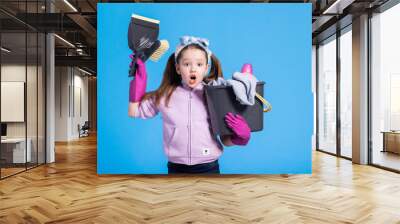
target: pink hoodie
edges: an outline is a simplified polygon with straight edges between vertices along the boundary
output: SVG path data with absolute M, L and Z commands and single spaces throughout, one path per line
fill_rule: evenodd
M 167 108 L 165 104 L 165 96 L 161 100 L 159 106 L 156 106 L 154 99 L 145 100 L 141 102 L 134 116 L 144 119 L 155 117 L 160 111 L 163 119 L 163 139 L 164 151 L 170 162 L 189 165 L 192 165 L 211 162 L 219 158 L 222 153 L 223 148 L 221 144 L 211 132 L 210 122 L 204 98 L 204 84 L 201 83 L 192 89 L 185 85 L 177 87 L 171 97 Z

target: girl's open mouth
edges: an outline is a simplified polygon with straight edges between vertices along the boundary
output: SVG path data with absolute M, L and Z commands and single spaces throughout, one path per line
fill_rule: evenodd
M 196 76 L 195 75 L 191 75 L 190 77 L 189 84 L 194 84 L 196 81 Z

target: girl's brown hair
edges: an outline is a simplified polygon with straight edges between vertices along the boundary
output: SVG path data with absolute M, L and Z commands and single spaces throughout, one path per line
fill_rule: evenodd
M 159 105 L 160 101 L 163 96 L 166 96 L 165 101 L 165 105 L 168 106 L 169 101 L 172 94 L 177 87 L 181 85 L 182 79 L 180 75 L 176 71 L 175 65 L 176 63 L 174 54 L 170 54 L 166 67 L 163 74 L 163 78 L 161 83 L 158 89 L 154 91 L 145 94 L 142 100 L 145 100 L 154 97 L 156 105 Z M 216 56 L 212 53 L 211 60 L 211 66 L 209 75 L 202 80 L 206 83 L 210 82 L 210 81 L 219 79 L 217 77 L 223 77 L 221 65 L 219 61 Z M 205 50 L 199 46 L 194 44 L 192 44 L 183 48 L 180 52 L 177 58 L 178 62 L 183 52 L 188 49 L 191 48 L 202 50 L 206 54 L 207 54 Z

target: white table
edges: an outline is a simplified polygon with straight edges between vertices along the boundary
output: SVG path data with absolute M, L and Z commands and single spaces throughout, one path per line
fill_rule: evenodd
M 30 138 L 27 138 L 27 149 L 25 152 L 25 147 L 26 143 L 25 142 L 25 138 L 8 138 L 4 139 L 1 139 L 2 149 L 4 148 L 2 147 L 13 147 L 12 149 L 13 153 L 12 154 L 13 158 L 12 162 L 15 163 L 20 163 L 31 162 L 31 145 L 32 143 Z M 27 159 L 27 161 L 24 160 Z

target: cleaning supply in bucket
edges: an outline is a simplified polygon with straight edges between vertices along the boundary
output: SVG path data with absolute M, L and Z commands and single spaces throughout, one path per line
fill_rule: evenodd
M 136 61 L 138 57 L 144 62 L 149 58 L 153 61 L 158 61 L 161 57 L 169 48 L 169 44 L 167 40 L 158 40 L 159 30 L 159 25 L 160 21 L 142 16 L 133 14 L 128 28 L 128 46 L 133 52 L 132 62 L 130 67 L 129 76 L 134 76 L 136 72 L 137 66 Z
M 254 75 L 250 75 L 245 73 L 251 73 L 251 65 L 248 64 L 243 66 L 242 72 L 236 72 L 232 75 L 232 79 L 227 80 L 220 78 L 209 83 L 209 85 L 215 86 L 219 85 L 232 86 L 233 91 L 236 97 L 236 99 L 240 104 L 245 105 L 254 105 L 255 101 L 256 88 L 258 80 Z
M 263 110 L 263 112 L 269 112 L 272 108 L 271 104 L 263 97 L 259 94 L 256 91 L 255 93 L 255 97 L 261 101 L 266 106 Z M 249 75 L 253 75 L 253 72 L 252 65 L 248 63 L 245 63 L 242 67 L 241 72 L 244 73 L 248 73 Z
M 243 73 L 247 73 L 251 75 L 253 74 L 252 65 L 250 63 L 246 63 L 244 64 L 243 65 L 241 71 Z
M 244 64 L 240 72 L 236 72 L 230 80 L 225 80 L 221 78 L 212 81 L 207 85 L 205 87 L 205 91 L 207 106 L 210 117 L 212 131 L 214 135 L 229 135 L 233 134 L 230 128 L 226 126 L 225 117 L 227 113 L 240 114 L 247 122 L 250 128 L 251 132 L 254 132 L 263 130 L 263 112 L 268 112 L 271 108 L 270 104 L 263 98 L 264 92 L 264 81 L 257 81 L 256 77 L 254 76 L 251 64 Z M 235 93 L 232 83 L 238 86 L 243 86 L 238 88 L 242 90 L 242 94 Z M 255 88 L 252 97 L 249 93 L 251 88 Z M 248 101 L 252 98 L 253 102 L 251 106 L 249 102 L 243 103 L 244 101 Z M 242 102 L 237 98 L 240 98 L 243 97 Z M 246 80 L 244 82 L 239 80 Z M 263 107 L 265 104 L 266 108 Z

